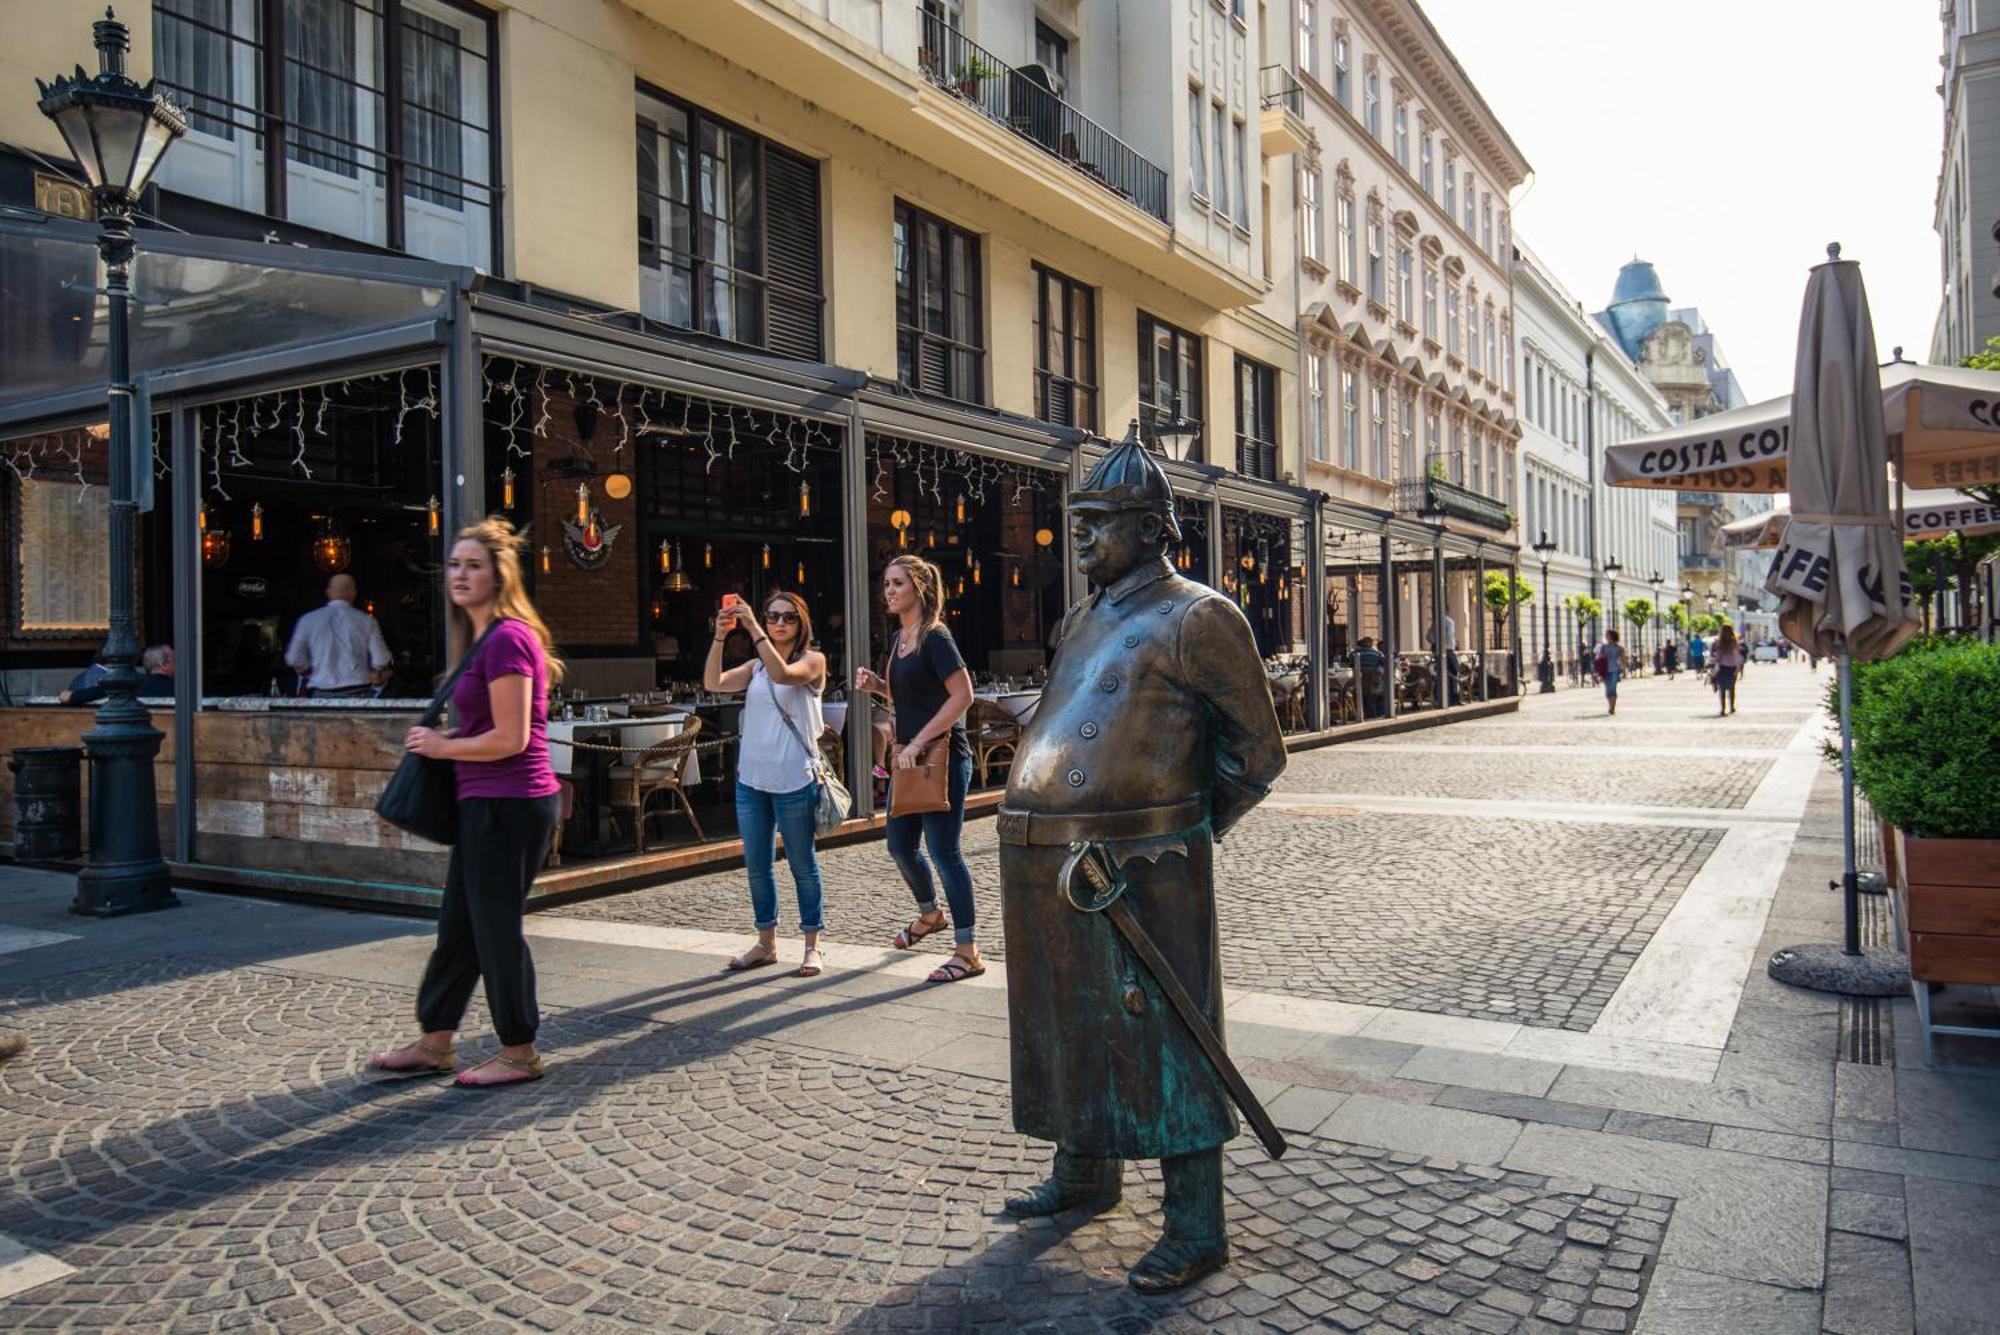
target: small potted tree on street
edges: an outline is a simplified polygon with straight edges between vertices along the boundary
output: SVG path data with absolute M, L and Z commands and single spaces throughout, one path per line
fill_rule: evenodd
M 1643 644 L 1645 628 L 1650 624 L 1655 614 L 1654 602 L 1645 598 L 1632 598 L 1627 600 L 1622 609 L 1623 618 L 1633 627 L 1632 645 Z M 1648 666 L 1641 655 L 1628 647 L 1626 658 L 1628 675 L 1640 675 Z
M 1855 782 L 1881 819 L 1894 830 L 1893 872 L 1901 924 L 1907 932 L 1912 978 L 1923 981 L 2000 984 L 2000 645 L 1961 642 L 1921 647 L 1858 672 L 1853 712 Z M 1915 996 L 1927 1017 L 1927 989 L 1918 986 Z

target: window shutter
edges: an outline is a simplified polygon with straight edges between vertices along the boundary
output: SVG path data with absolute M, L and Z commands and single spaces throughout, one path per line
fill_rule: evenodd
M 767 346 L 773 352 L 813 361 L 823 360 L 821 242 L 819 167 L 815 161 L 766 145 L 768 319 Z

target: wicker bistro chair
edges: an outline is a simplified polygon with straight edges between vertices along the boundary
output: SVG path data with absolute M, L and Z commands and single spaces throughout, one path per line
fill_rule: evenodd
M 843 734 L 828 725 L 823 730 L 818 740 L 821 757 L 835 775 L 845 775 L 845 748 Z
M 615 820 L 628 812 L 633 826 L 636 852 L 646 852 L 646 821 L 651 815 L 671 814 L 671 804 L 664 813 L 652 809 L 653 800 L 665 792 L 688 818 L 699 841 L 707 841 L 683 786 L 686 770 L 696 751 L 703 720 L 691 715 L 679 733 L 638 753 L 632 765 L 612 767 L 612 792 L 611 811 Z
M 969 708 L 966 721 L 979 785 L 983 787 L 987 784 L 989 767 L 1004 760 L 1005 765 L 1010 767 L 1023 734 L 1023 726 L 1006 709 L 993 702 L 975 699 Z

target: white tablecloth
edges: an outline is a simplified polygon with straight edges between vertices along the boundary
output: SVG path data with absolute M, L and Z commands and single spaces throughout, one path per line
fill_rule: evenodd
M 575 751 L 568 743 L 580 733 L 583 741 L 632 748 L 624 754 L 607 757 L 614 765 L 630 765 L 640 749 L 657 744 L 679 734 L 685 727 L 686 715 L 675 715 L 638 722 L 592 722 L 577 720 L 548 722 L 546 729 L 552 768 L 556 774 L 566 776 L 572 774 Z M 691 756 L 683 782 L 689 785 L 701 782 L 698 754 Z

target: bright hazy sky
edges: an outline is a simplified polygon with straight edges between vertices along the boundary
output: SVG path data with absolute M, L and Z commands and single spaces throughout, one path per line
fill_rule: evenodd
M 1607 305 L 1618 268 L 1635 255 L 1653 261 L 1672 304 L 1698 306 L 1751 402 L 1790 392 L 1798 319 L 1807 272 L 1832 240 L 1861 265 L 1882 360 L 1900 343 L 1911 360 L 1926 360 L 1941 282 L 1932 203 L 1941 159 L 1940 34 L 1936 0 L 1561 0 L 1418 0 L 1535 170 L 1516 200 L 1516 230 L 1589 312 Z M 2000 264 L 1986 221 L 1973 220 L 1973 253 L 1983 282 Z

